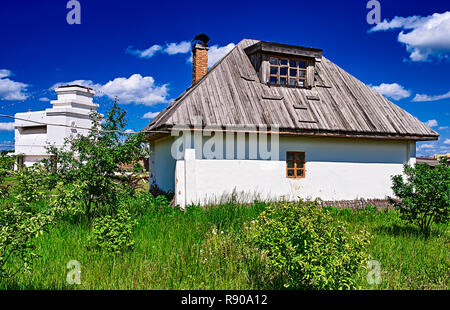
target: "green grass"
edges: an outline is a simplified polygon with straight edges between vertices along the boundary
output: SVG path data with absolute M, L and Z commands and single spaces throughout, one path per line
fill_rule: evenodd
M 272 289 L 281 287 L 266 280 L 271 275 L 258 253 L 248 248 L 244 236 L 246 223 L 257 217 L 265 206 L 262 202 L 248 206 L 240 206 L 231 204 L 203 209 L 196 207 L 184 212 L 167 208 L 161 211 L 150 206 L 143 212 L 134 212 L 138 221 L 134 234 L 135 251 L 113 257 L 87 249 L 87 242 L 91 227 L 87 222 L 74 224 L 66 221 L 61 221 L 36 240 L 37 252 L 40 256 L 29 274 L 20 274 L 12 281 L 0 281 L 0 289 Z M 346 223 L 351 231 L 356 232 L 364 227 L 372 234 L 370 249 L 371 258 L 381 263 L 382 281 L 380 285 L 368 285 L 366 279 L 367 271 L 362 267 L 356 276 L 359 287 L 365 289 L 449 289 L 450 254 L 450 234 L 448 225 L 434 226 L 430 237 L 424 237 L 412 226 L 403 224 L 396 211 L 340 210 L 332 209 L 333 217 Z M 66 265 L 71 259 L 81 262 L 81 285 L 69 286 L 66 281 L 67 270 Z

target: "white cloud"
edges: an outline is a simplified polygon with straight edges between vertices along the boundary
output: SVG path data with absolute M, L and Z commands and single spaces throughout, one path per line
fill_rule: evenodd
M 410 91 L 407 90 L 402 86 L 396 83 L 386 84 L 388 83 L 383 83 L 377 86 L 372 86 L 372 88 L 381 94 L 387 97 L 391 98 L 395 100 L 398 100 L 409 97 L 411 95 Z
M 90 80 L 76 80 L 71 82 L 57 83 L 51 89 L 64 85 L 71 85 L 76 84 L 92 88 L 96 91 L 96 95 L 101 96 L 105 95 L 111 98 L 115 98 L 117 96 L 120 104 L 127 104 L 132 103 L 141 104 L 149 106 L 160 103 L 164 103 L 168 102 L 168 83 L 160 86 L 156 85 L 153 77 L 149 76 L 144 77 L 139 74 L 133 74 L 128 78 L 122 77 L 116 78 L 103 85 L 95 83 Z
M 100 90 L 102 86 L 101 84 L 96 84 L 91 80 L 73 80 L 75 81 L 67 82 L 59 82 L 53 85 L 50 89 L 54 90 L 55 89 L 61 86 L 68 85 L 78 85 L 88 87 L 96 90 Z
M 139 74 L 134 74 L 128 78 L 120 77 L 110 81 L 101 87 L 101 90 L 110 97 L 118 97 L 121 103 L 127 104 L 133 102 L 137 104 L 143 104 L 149 106 L 160 103 L 168 102 L 167 95 L 168 97 L 168 91 L 167 84 L 160 86 L 156 86 L 153 77 L 149 76 L 144 77 Z
M 6 77 L 11 76 L 11 74 L 12 74 L 10 70 L 4 69 L 0 69 L 0 79 Z
M 407 50 L 410 54 L 411 61 L 428 61 L 432 55 L 439 58 L 447 58 L 450 51 L 450 11 L 443 13 L 435 13 L 432 15 L 424 17 L 420 16 L 400 17 L 396 16 L 391 21 L 385 20 L 368 31 L 370 32 L 391 30 L 394 29 L 402 29 L 398 36 L 398 41 L 406 45 Z M 404 32 L 405 29 L 410 32 Z
M 133 46 L 129 46 L 126 50 L 126 53 L 137 56 L 138 57 L 147 59 L 153 57 L 155 53 L 161 50 L 163 48 L 159 45 L 156 44 L 144 50 L 134 49 L 133 50 Z
M 220 60 L 229 52 L 235 47 L 235 43 L 229 43 L 228 45 L 220 47 L 221 46 L 215 45 L 210 47 L 208 53 L 208 67 L 210 67 Z
M 170 55 L 178 54 L 180 53 L 184 54 L 190 52 L 191 48 L 191 43 L 188 41 L 183 41 L 179 43 L 171 43 L 167 44 L 167 46 L 164 51 L 165 52 Z
M 51 100 L 50 99 L 46 97 L 41 97 L 43 98 L 39 98 L 39 101 L 43 102 L 47 102 Z
M 430 119 L 432 120 L 427 120 L 429 121 L 425 122 L 426 125 L 430 127 L 434 127 L 438 126 L 438 124 L 437 120 L 433 119 Z
M 14 122 L 0 122 L 0 131 L 14 131 Z
M 430 143 L 431 144 L 423 144 L 418 147 L 420 149 L 434 149 L 436 146 L 435 145 Z
M 12 71 L 5 69 L 0 69 L 0 100 L 7 100 L 11 101 L 18 100 L 24 100 L 29 97 L 26 93 L 28 85 L 24 83 L 14 81 L 8 78 L 12 75 Z
M 442 126 L 437 128 L 439 129 L 437 130 L 446 130 L 450 127 L 446 126 Z
M 443 143 L 447 145 L 450 145 L 450 139 L 446 139 Z
M 148 112 L 144 114 L 143 117 L 145 119 L 152 119 L 156 117 L 160 112 Z
M 450 98 L 450 91 L 445 94 L 439 95 L 435 95 L 417 94 L 416 95 L 413 99 L 412 101 L 417 102 L 427 102 L 440 100 Z M 449 35 L 450 37 L 450 34 Z

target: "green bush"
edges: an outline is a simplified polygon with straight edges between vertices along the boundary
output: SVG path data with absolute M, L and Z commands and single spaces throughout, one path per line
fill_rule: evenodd
M 355 287 L 354 275 L 357 271 L 368 258 L 365 247 L 368 243 L 368 233 L 362 230 L 358 236 L 351 236 L 346 230 L 344 226 L 337 222 L 333 222 L 330 214 L 326 211 L 321 209 L 316 202 L 306 201 L 301 201 L 297 203 L 289 203 L 285 202 L 270 205 L 251 226 L 251 240 L 267 257 L 269 266 L 280 275 L 285 287 L 296 289 L 350 289 Z
M 37 165 L 30 167 L 25 167 L 17 173 L 17 184 L 14 189 L 15 200 L 18 205 L 25 208 L 29 208 L 32 203 L 36 202 L 43 201 L 47 198 L 48 192 L 46 187 L 47 183 L 47 172 Z
M 27 271 L 31 269 L 32 262 L 38 256 L 34 252 L 34 247 L 32 239 L 42 234 L 45 228 L 52 220 L 52 216 L 41 213 L 35 214 L 26 211 L 14 204 L 4 205 L 0 208 L 0 278 L 9 278 L 22 271 Z M 9 268 L 7 263 L 15 259 L 17 264 L 12 264 Z
M 402 175 L 397 175 L 392 177 L 393 184 L 392 188 L 394 193 L 398 200 L 391 199 L 392 202 L 400 212 L 403 219 L 419 226 L 422 232 L 429 232 L 431 223 L 448 223 L 450 216 L 450 167 L 445 161 L 441 164 L 432 169 L 426 164 L 418 164 L 413 167 L 405 164 L 404 171 L 406 181 Z
M 90 240 L 91 247 L 99 249 L 111 254 L 117 254 L 126 250 L 132 250 L 134 245 L 133 237 L 132 236 L 136 221 L 133 219 L 128 210 L 120 208 L 115 216 L 108 215 L 97 218 L 93 220 L 92 236 Z

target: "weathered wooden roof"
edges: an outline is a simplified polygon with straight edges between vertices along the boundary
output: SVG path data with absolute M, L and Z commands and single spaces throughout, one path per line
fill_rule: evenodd
M 324 57 L 315 66 L 315 85 L 312 89 L 271 86 L 261 83 L 244 49 L 261 41 L 244 39 L 220 61 L 210 69 L 202 79 L 188 89 L 165 109 L 146 127 L 147 131 L 166 129 L 176 125 L 194 126 L 196 115 L 201 117 L 203 125 L 234 126 L 279 126 L 281 134 L 332 136 L 347 136 L 425 140 L 436 140 L 439 135 L 423 123 Z

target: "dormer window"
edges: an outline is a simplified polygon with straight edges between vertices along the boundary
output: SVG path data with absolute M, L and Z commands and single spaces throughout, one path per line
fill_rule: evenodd
M 291 58 L 269 57 L 270 70 L 269 77 L 269 84 L 273 85 L 277 85 L 299 87 L 306 87 L 307 69 L 307 60 L 299 58 Z
M 322 50 L 314 48 L 297 46 L 261 41 L 260 41 L 244 49 L 250 60 L 258 76 L 260 82 L 264 84 L 278 86 L 304 88 L 313 88 L 315 77 L 315 63 L 321 61 L 322 55 Z

